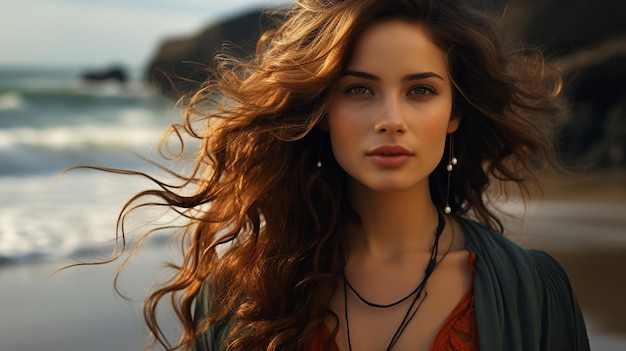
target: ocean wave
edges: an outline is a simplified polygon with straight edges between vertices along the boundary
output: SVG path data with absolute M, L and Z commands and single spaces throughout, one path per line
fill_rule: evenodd
M 0 111 L 5 111 L 18 110 L 24 107 L 26 105 L 24 96 L 20 92 L 16 91 L 8 91 L 0 94 Z
M 164 119 L 175 111 L 168 102 L 154 95 L 150 89 L 141 88 L 117 87 L 113 85 L 104 84 L 91 87 L 77 87 L 73 88 L 61 87 L 45 88 L 41 87 L 0 89 L 0 129 L 24 126 L 29 127 L 81 124 L 95 124 L 127 122 L 119 116 L 125 117 L 131 113 L 130 117 L 137 117 L 139 110 L 144 115 L 149 114 L 151 118 L 143 121 L 151 125 L 162 123 Z M 178 117 L 181 111 L 176 111 Z
M 84 95 L 103 96 L 120 95 L 140 97 L 150 97 L 155 95 L 154 87 L 150 84 L 142 81 L 132 81 L 124 84 L 113 82 L 90 83 L 78 80 L 62 81 L 33 79 L 29 80 L 17 82 L 13 84 L 0 84 L 0 92 L 13 91 L 17 91 L 23 93 L 65 95 L 69 96 L 76 95 Z
M 139 127 L 119 126 L 79 126 L 71 128 L 60 127 L 43 129 L 27 128 L 18 128 L 0 131 L 0 176 L 35 173 L 58 172 L 70 167 L 87 164 L 98 164 L 110 167 L 131 167 L 145 162 L 137 154 L 150 158 L 155 155 L 162 132 L 162 129 L 147 129 Z
M 68 260 L 91 261 L 108 257 L 115 247 L 115 233 L 117 216 L 123 204 L 134 194 L 153 185 L 143 179 L 114 176 L 101 172 L 82 171 L 70 173 L 59 179 L 56 175 L 40 176 L 0 177 L 0 244 L 0 266 L 43 261 Z M 169 223 L 177 219 L 171 214 L 166 215 L 160 210 L 151 212 L 142 212 L 127 227 L 127 243 L 132 246 L 144 232 L 141 227 L 151 218 L 162 218 L 163 222 Z M 166 246 L 174 235 L 173 229 L 157 233 L 146 242 L 146 248 Z
M 157 128 L 144 128 L 139 120 L 131 123 L 124 124 L 99 126 L 95 125 L 68 126 L 44 128 L 31 128 L 25 127 L 0 130 L 0 150 L 7 148 L 12 148 L 24 146 L 39 147 L 55 149 L 81 148 L 85 147 L 94 148 L 104 148 L 112 146 L 124 146 L 128 147 L 155 144 L 163 133 L 165 129 Z
M 45 260 L 89 258 L 107 256 L 114 247 L 115 227 L 118 211 L 128 198 L 149 185 L 134 178 L 124 178 L 120 181 L 102 172 L 76 171 L 56 180 L 60 173 L 71 167 L 87 165 L 143 171 L 152 170 L 150 165 L 144 158 L 159 161 L 158 144 L 165 129 L 172 121 L 173 113 L 179 120 L 180 114 L 154 94 L 151 88 L 137 81 L 124 86 L 105 84 L 84 84 L 77 80 L 73 72 L 4 70 L 0 69 L 0 266 Z

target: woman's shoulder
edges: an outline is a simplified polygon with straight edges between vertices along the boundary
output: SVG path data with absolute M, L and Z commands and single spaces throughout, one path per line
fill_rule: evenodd
M 478 270 L 502 283 L 513 286 L 533 287 L 540 293 L 549 295 L 566 293 L 571 294 L 572 289 L 569 278 L 565 269 L 554 257 L 544 251 L 522 247 L 505 236 L 478 223 L 469 219 L 458 218 L 459 223 L 464 232 L 467 250 L 476 253 Z
M 196 351 L 208 351 L 221 350 L 228 337 L 231 327 L 229 320 L 225 320 L 209 324 L 205 332 L 196 337 L 191 350 Z M 195 302 L 194 321 L 196 328 L 204 324 L 204 320 L 210 317 L 212 311 L 211 282 L 210 276 L 204 279 L 201 287 L 196 296 Z
M 477 274 L 474 282 L 477 313 L 477 318 L 485 335 L 498 335 L 504 331 L 519 329 L 518 333 L 507 334 L 509 338 L 515 335 L 522 338 L 516 341 L 529 347 L 523 349 L 588 350 L 589 346 L 583 317 L 566 271 L 556 259 L 544 251 L 522 247 L 501 234 L 469 219 L 457 218 L 459 223 L 464 232 L 467 250 L 476 253 L 476 264 Z M 493 345 L 493 349 L 501 349 L 500 345 Z
M 562 267 L 554 258 L 544 251 L 533 249 L 525 248 L 516 243 L 504 235 L 489 228 L 473 220 L 461 217 L 456 218 L 463 231 L 467 250 L 471 252 L 476 252 L 479 258 L 494 260 L 494 264 L 502 265 L 505 267 L 511 265 L 515 267 L 526 266 L 529 268 L 545 268 L 558 271 L 565 271 Z

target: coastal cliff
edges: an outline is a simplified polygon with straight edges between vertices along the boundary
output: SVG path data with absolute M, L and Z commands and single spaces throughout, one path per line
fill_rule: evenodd
M 194 90 L 211 75 L 215 56 L 219 53 L 224 52 L 237 57 L 246 57 L 252 55 L 255 51 L 260 34 L 271 27 L 271 20 L 269 16 L 265 16 L 262 9 L 256 9 L 235 17 L 208 26 L 199 33 L 191 37 L 170 39 L 166 40 L 162 43 L 155 56 L 148 65 L 146 72 L 146 79 L 155 85 L 164 96 L 176 98 L 180 95 Z

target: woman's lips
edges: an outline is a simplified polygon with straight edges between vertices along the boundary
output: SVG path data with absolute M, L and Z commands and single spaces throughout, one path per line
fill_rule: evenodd
M 366 155 L 370 159 L 376 164 L 381 167 L 386 168 L 396 168 L 401 166 L 405 164 L 413 155 L 411 151 L 404 147 L 399 145 L 384 145 L 382 146 L 376 147 L 367 151 Z

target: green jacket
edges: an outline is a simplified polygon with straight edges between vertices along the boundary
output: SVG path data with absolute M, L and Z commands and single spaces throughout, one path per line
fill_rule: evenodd
M 474 284 L 475 306 L 481 351 L 533 351 L 537 350 L 564 351 L 589 350 L 589 343 L 583 317 L 566 273 L 559 263 L 543 251 L 523 249 L 502 235 L 468 219 L 457 218 L 464 232 L 467 251 L 476 253 L 476 274 Z M 214 325 L 195 341 L 193 351 L 217 351 L 222 349 L 229 330 L 229 322 Z M 197 298 L 195 315 L 196 321 L 210 312 L 208 290 L 205 283 Z

